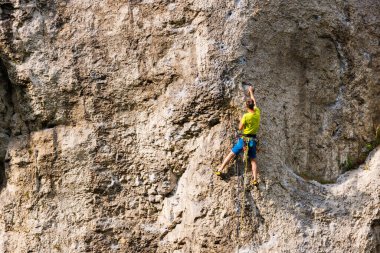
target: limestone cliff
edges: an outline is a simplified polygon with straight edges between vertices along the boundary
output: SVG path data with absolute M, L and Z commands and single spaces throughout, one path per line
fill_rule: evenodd
M 7 0 L 0 3 L 0 252 L 331 252 L 380 252 L 380 124 L 380 2 L 376 0 L 299 1 L 265 0 L 192 0 L 188 1 L 156 0 L 102 1 Z M 211 174 L 233 143 L 238 119 L 242 114 L 246 87 L 243 81 L 255 84 L 257 102 L 262 112 L 258 161 L 260 176 L 259 189 L 250 189 L 247 184 L 250 174 L 246 172 L 240 158 L 230 166 L 225 182 Z

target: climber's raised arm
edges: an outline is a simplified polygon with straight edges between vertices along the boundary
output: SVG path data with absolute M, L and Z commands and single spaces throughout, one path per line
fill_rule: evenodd
M 256 103 L 256 101 L 254 97 L 254 89 L 251 85 L 248 90 L 249 90 L 250 98 L 253 100 L 255 108 L 257 106 Z

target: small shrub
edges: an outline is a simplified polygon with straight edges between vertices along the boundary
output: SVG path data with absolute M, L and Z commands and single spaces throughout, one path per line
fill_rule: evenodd
M 365 147 L 366 148 L 366 152 L 369 153 L 374 149 L 374 145 L 373 147 L 372 143 L 367 143 Z
M 367 155 L 378 146 L 380 145 L 380 126 L 378 126 L 376 130 L 375 137 L 375 139 L 365 145 L 364 149 L 364 153 Z
M 341 170 L 344 172 L 355 169 L 356 168 L 360 165 L 364 163 L 368 156 L 370 152 L 374 150 L 376 147 L 380 145 L 380 126 L 376 127 L 375 139 L 367 143 L 362 147 L 361 152 L 360 152 L 354 157 L 350 157 L 350 156 L 342 163 L 340 165 Z M 368 169 L 368 166 L 366 166 L 365 169 Z
M 340 166 L 341 168 L 344 172 L 355 169 L 356 165 L 356 162 L 350 157 L 348 157 L 346 161 L 343 162 Z

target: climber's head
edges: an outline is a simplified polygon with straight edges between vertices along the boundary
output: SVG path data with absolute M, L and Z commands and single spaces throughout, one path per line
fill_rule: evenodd
M 254 108 L 254 103 L 252 99 L 248 99 L 247 101 L 246 99 L 246 104 L 247 108 L 253 110 Z

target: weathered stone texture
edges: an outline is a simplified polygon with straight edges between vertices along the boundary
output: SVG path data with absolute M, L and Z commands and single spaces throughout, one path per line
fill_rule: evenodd
M 302 252 L 380 252 L 380 151 L 376 147 L 376 129 L 380 123 L 380 46 L 380 4 L 378 0 L 304 1 L 203 0 L 181 1 L 160 0 L 126 1 L 34 1 L 10 0 L 0 2 L 0 252 Z M 229 168 L 227 181 L 218 180 L 211 173 L 230 148 L 238 118 L 242 114 L 245 88 L 241 81 L 253 82 L 262 115 L 258 160 L 260 175 L 260 190 L 248 189 L 242 178 L 243 166 L 240 160 Z

